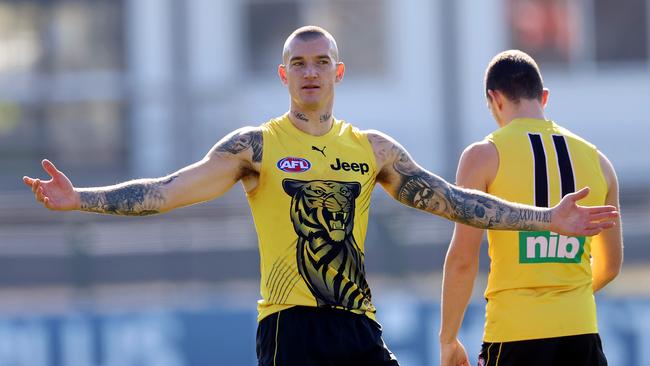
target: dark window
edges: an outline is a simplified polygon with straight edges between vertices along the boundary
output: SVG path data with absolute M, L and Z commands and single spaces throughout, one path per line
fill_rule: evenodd
M 331 32 L 337 41 L 341 58 L 349 70 L 354 70 L 349 76 L 382 74 L 385 67 L 385 33 L 386 26 L 383 0 L 325 0 L 321 1 L 299 0 L 249 0 L 244 7 L 247 47 L 246 54 L 248 69 L 256 74 L 275 75 L 276 66 L 281 62 L 282 47 L 287 36 L 299 26 L 310 24 L 321 26 Z
M 597 61 L 608 62 L 617 61 L 630 62 L 646 61 L 648 57 L 648 13 L 646 0 L 622 0 L 618 1 L 602 0 L 594 0 L 595 26 L 595 55 Z
M 299 10 L 295 1 L 289 2 L 271 2 L 251 3 L 247 5 L 247 20 L 248 27 L 247 32 L 247 52 L 245 55 L 249 69 L 255 73 L 262 74 L 274 75 L 278 64 L 282 63 L 282 54 L 283 44 L 288 35 L 301 24 L 299 14 Z
M 584 62 L 605 65 L 614 62 L 648 62 L 648 21 L 649 13 L 647 0 L 623 0 L 619 1 L 601 0 L 505 0 L 510 28 L 510 47 L 520 49 L 530 54 L 541 64 L 549 64 L 553 66 Z

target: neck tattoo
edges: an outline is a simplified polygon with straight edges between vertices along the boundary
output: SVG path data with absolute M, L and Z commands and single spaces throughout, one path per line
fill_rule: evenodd
M 309 122 L 309 120 L 304 113 L 298 112 L 292 112 L 295 118 L 302 121 Z
M 322 123 L 326 122 L 330 119 L 331 115 L 331 113 L 329 112 L 326 113 L 320 116 L 320 122 Z

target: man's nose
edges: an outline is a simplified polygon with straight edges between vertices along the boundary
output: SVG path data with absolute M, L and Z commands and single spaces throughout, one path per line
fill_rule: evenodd
M 306 78 L 314 78 L 318 77 L 318 72 L 316 68 L 312 65 L 308 65 L 305 67 L 304 76 Z

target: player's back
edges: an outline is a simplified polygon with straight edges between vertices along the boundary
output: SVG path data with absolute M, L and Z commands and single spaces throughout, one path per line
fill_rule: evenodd
M 500 342 L 555 337 L 597 332 L 596 312 L 592 289 L 590 259 L 591 237 L 567 237 L 550 232 L 530 232 L 488 231 L 489 251 L 491 266 L 485 297 L 488 301 L 486 311 L 485 342 Z M 488 187 L 487 192 L 509 200 L 548 208 L 558 203 L 563 196 L 586 186 L 591 187 L 591 194 L 579 203 L 585 205 L 602 205 L 605 201 L 607 186 L 600 164 L 599 155 L 595 146 L 551 121 L 532 119 L 517 119 L 487 137 L 498 148 L 499 166 L 495 179 Z

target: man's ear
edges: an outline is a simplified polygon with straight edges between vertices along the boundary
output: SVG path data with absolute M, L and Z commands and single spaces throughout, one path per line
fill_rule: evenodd
M 280 64 L 278 67 L 278 75 L 281 81 L 284 85 L 286 85 L 288 84 L 286 72 L 286 67 L 284 64 Z
M 488 101 L 491 103 L 493 108 L 496 106 L 497 110 L 501 110 L 503 106 L 503 101 L 504 95 L 500 92 L 496 90 L 487 90 L 488 96 Z
M 542 107 L 546 107 L 547 104 L 549 99 L 550 94 L 550 90 L 546 88 L 543 88 L 542 99 L 541 101 Z
M 343 62 L 338 62 L 336 65 L 336 77 L 335 81 L 338 82 L 339 82 L 343 79 L 345 71 L 345 66 Z

